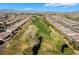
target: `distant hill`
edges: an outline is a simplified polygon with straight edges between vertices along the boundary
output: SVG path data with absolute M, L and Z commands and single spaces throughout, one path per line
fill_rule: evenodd
M 0 13 L 15 13 L 20 11 L 13 9 L 0 9 Z
M 38 11 L 30 10 L 22 10 L 10 9 L 0 9 L 0 13 L 40 13 Z
M 0 9 L 0 13 L 44 13 L 42 14 L 47 13 L 53 14 L 51 13 L 63 14 L 67 13 L 74 14 L 79 14 L 79 11 L 69 12 L 65 12 L 53 11 L 42 11 L 30 10 L 22 10 L 10 9 Z

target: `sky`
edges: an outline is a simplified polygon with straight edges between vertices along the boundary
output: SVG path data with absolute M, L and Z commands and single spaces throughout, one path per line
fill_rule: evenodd
M 65 12 L 70 12 L 79 11 L 79 3 L 0 3 L 0 9 L 11 9 L 24 10 L 29 10 L 42 11 L 52 11 Z

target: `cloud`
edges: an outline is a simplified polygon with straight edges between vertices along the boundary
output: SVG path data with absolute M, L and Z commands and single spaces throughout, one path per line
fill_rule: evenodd
M 74 6 L 78 4 L 76 3 L 47 3 L 45 4 L 44 5 L 44 6 L 48 6 L 52 7 L 63 6 L 65 7 L 70 6 Z
M 33 8 L 27 8 L 24 10 L 33 10 Z
M 27 10 L 33 10 L 33 8 L 23 8 L 21 9 L 18 10 L 23 10 L 29 11 Z M 19 9 L 15 9 L 17 10 Z

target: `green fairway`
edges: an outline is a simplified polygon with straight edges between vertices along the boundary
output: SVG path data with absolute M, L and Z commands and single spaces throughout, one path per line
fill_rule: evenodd
M 33 24 L 37 26 L 38 28 L 38 33 L 42 36 L 46 37 L 50 37 L 50 32 L 51 32 L 49 28 L 47 26 L 41 19 L 37 17 L 33 22 Z

